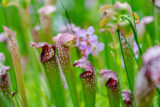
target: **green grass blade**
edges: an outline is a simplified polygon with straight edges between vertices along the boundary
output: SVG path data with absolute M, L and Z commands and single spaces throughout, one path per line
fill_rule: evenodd
M 18 45 L 16 40 L 14 32 L 9 29 L 8 28 L 4 26 L 3 28 L 5 32 L 6 32 L 10 39 L 9 42 L 9 46 L 11 50 L 13 62 L 15 70 L 16 77 L 17 81 L 18 88 L 23 104 L 24 107 L 28 107 L 26 96 L 24 85 L 23 75 L 22 71 L 21 62 L 19 51 Z

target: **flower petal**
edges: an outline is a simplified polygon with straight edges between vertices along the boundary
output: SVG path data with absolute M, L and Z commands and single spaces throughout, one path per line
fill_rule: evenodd
M 104 80 L 107 80 L 106 85 L 108 87 L 114 88 L 118 86 L 118 81 L 117 74 L 111 70 L 108 70 L 105 69 L 101 70 L 100 74 L 102 78 L 103 76 Z
M 5 34 L 4 32 L 2 33 L 0 33 L 0 42 L 7 42 L 8 40 L 8 39 Z
M 45 6 L 39 9 L 38 12 L 40 15 L 48 15 L 54 12 L 55 10 L 56 12 L 56 7 L 54 6 L 48 5 L 46 6 Z
M 142 57 L 144 64 L 147 64 L 148 63 L 153 59 L 160 56 L 160 46 L 156 46 L 152 48 L 149 48 L 146 53 L 144 53 Z
M 80 77 L 85 78 L 90 76 L 94 74 L 94 68 L 92 64 L 88 61 L 84 60 L 86 59 L 81 59 L 79 60 L 74 62 L 73 66 L 75 67 L 79 67 L 85 69 L 85 70 L 80 76 Z
M 76 34 L 78 37 L 85 37 L 86 35 L 86 31 L 83 29 L 81 29 L 77 31 Z
M 51 45 L 45 42 L 41 42 L 36 44 L 36 43 L 31 42 L 30 45 L 31 46 L 37 48 L 42 48 L 42 51 L 40 60 L 41 62 L 45 62 L 51 59 L 55 54 L 55 48 L 53 44 L 51 47 Z
M 103 51 L 105 46 L 104 43 L 99 43 L 98 46 L 98 51 Z
M 131 100 L 133 100 L 131 91 L 129 90 L 122 90 L 122 93 L 121 94 L 123 98 L 123 102 L 126 104 L 130 104 L 131 102 Z
M 116 2 L 114 6 L 114 7 L 116 10 L 116 12 L 117 10 L 119 14 L 122 15 L 131 15 L 132 14 L 132 10 L 128 3 L 126 2 L 124 3 Z
M 3 53 L 0 53 L 0 63 L 3 63 L 5 61 L 5 57 Z
M 62 33 L 64 34 L 59 34 L 55 37 L 53 39 L 55 43 L 58 42 L 62 45 L 66 46 L 70 46 L 74 44 L 76 44 L 76 39 L 77 37 L 69 33 Z
M 91 26 L 87 29 L 87 33 L 90 35 L 92 35 L 94 33 L 94 29 L 93 26 Z

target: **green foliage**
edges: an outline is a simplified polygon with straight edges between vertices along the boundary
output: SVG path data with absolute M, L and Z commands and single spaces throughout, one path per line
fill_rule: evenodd
M 20 61 L 13 61 L 12 56 L 13 54 L 8 47 L 8 44 L 0 42 L 0 52 L 4 52 L 6 59 L 4 64 L 10 66 L 9 74 L 12 92 L 17 92 L 13 97 L 13 101 L 16 107 L 22 106 L 24 102 L 23 99 L 27 100 L 28 106 L 33 107 L 37 106 L 40 107 L 56 106 L 56 99 L 60 104 L 62 99 L 62 104 L 71 107 L 85 106 L 85 100 L 93 99 L 92 104 L 96 107 L 105 107 L 109 106 L 109 100 L 108 93 L 105 86 L 101 80 L 101 78 L 99 75 L 100 70 L 105 68 L 110 69 L 116 72 L 118 76 L 119 80 L 120 90 L 127 89 L 131 89 L 134 95 L 134 84 L 136 75 L 139 70 L 139 65 L 141 68 L 142 60 L 141 55 L 151 46 L 160 44 L 160 9 L 155 7 L 154 6 L 151 0 L 82 0 L 64 0 L 64 8 L 62 5 L 60 0 L 52 1 L 52 5 L 56 6 L 56 11 L 50 17 L 50 23 L 45 23 L 51 26 L 49 30 L 49 34 L 46 35 L 42 28 L 42 24 L 38 13 L 38 9 L 46 5 L 45 0 L 0 0 L 0 33 L 4 32 L 2 26 L 4 25 L 16 32 L 16 38 L 19 48 L 20 58 L 22 58 L 22 64 L 21 75 L 20 79 L 24 79 L 24 83 L 21 83 L 24 87 L 26 95 L 26 99 L 21 97 L 25 97 L 24 92 L 20 93 L 20 86 L 18 89 L 18 85 L 21 80 L 17 81 L 16 72 L 14 64 Z M 71 65 L 77 60 L 81 58 L 81 52 L 76 48 L 70 48 L 70 55 L 71 61 L 66 67 L 66 71 L 64 70 L 65 79 L 60 77 L 60 73 L 58 69 L 56 74 L 52 73 L 54 72 L 44 74 L 46 69 L 45 67 L 47 64 L 42 65 L 39 60 L 41 51 L 30 47 L 29 44 L 31 41 L 40 42 L 45 41 L 45 36 L 54 37 L 59 31 L 61 27 L 68 23 L 68 18 L 66 15 L 65 11 L 67 11 L 71 22 L 77 26 L 82 27 L 80 28 L 85 29 L 93 25 L 95 29 L 95 33 L 98 37 L 99 41 L 104 42 L 105 46 L 104 50 L 95 57 L 90 55 L 88 59 L 94 66 L 95 68 L 97 83 L 94 87 L 97 90 L 94 90 L 93 97 L 89 89 L 83 89 L 83 84 L 87 84 L 79 76 L 82 70 L 79 68 L 75 68 Z M 125 9 L 128 7 L 124 7 L 119 10 L 113 19 L 104 20 L 110 24 L 116 23 L 117 27 L 114 33 L 108 31 L 101 33 L 100 32 L 101 29 L 100 24 L 101 19 L 100 14 L 98 11 L 102 5 L 113 4 L 113 5 L 118 1 L 122 3 L 128 2 L 131 7 L 132 12 L 136 12 L 141 20 L 144 16 L 151 16 L 155 19 L 153 21 L 145 26 L 145 31 L 143 35 L 138 35 L 137 31 L 134 25 L 133 20 L 134 16 Z M 129 36 L 125 36 L 127 41 L 131 33 L 133 36 L 133 41 L 138 44 L 139 52 L 139 58 L 136 59 L 134 55 L 132 43 L 129 42 L 130 46 L 125 41 L 126 52 L 124 48 L 121 50 L 123 44 L 120 44 L 117 29 L 118 29 L 124 34 L 129 34 Z M 160 105 L 160 97 L 158 91 L 154 95 L 153 105 L 156 106 Z M 9 106 L 11 106 L 7 99 L 2 95 L 0 95 L 0 106 L 2 101 Z M 39 36 L 33 34 L 33 30 L 38 24 L 39 30 L 37 31 Z M 54 89 L 50 91 L 48 82 Z M 48 75 L 48 80 L 44 79 L 44 75 Z M 59 96 L 53 101 L 53 95 Z M 87 5 L 86 1 L 93 1 L 91 4 L 91 2 Z M 53 44 L 54 43 L 50 38 L 49 42 Z M 54 84 L 57 84 L 61 83 L 55 88 Z M 89 97 L 85 96 L 89 92 Z M 56 78 L 52 75 L 57 75 L 57 78 Z M 89 101 L 88 105 L 92 106 Z M 65 102 L 62 97 L 67 100 Z M 140 44 L 143 46 L 140 49 Z M 57 89 L 62 88 L 62 91 Z M 123 60 L 126 64 L 124 66 Z M 121 101 L 120 107 L 123 102 Z M 54 69 L 53 67 L 50 71 Z M 68 87 L 65 85 L 68 84 Z M 86 97 L 87 99 L 83 98 Z M 96 97 L 94 100 L 95 95 Z

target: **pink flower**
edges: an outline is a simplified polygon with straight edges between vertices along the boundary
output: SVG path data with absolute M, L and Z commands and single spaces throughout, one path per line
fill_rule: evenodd
M 0 33 L 0 42 L 2 42 L 6 43 L 8 40 L 8 39 L 5 34 L 4 32 L 2 33 Z
M 139 51 L 138 47 L 135 41 L 133 44 L 133 48 L 135 56 L 137 59 L 139 57 L 138 53 Z M 141 43 L 140 45 L 140 49 L 142 47 Z
M 54 12 L 55 10 L 56 12 L 56 7 L 50 5 L 46 5 L 48 6 L 45 6 L 39 9 L 38 12 L 40 15 L 48 15 Z
M 83 59 L 81 59 L 77 61 L 75 61 L 73 66 L 75 67 L 79 67 L 85 69 L 85 71 L 79 76 L 82 78 L 86 78 L 91 76 L 95 73 L 93 65 L 88 61 L 86 61 L 86 60 L 82 58 Z
M 108 81 L 104 84 L 108 87 L 113 88 L 117 88 L 118 86 L 118 81 L 117 74 L 111 70 L 103 69 L 103 71 L 102 69 L 100 73 L 101 77 L 105 78 L 103 79 Z
M 153 21 L 153 17 L 151 16 L 147 16 L 143 18 L 140 20 L 140 23 L 136 24 L 137 32 L 139 36 L 145 35 L 144 34 L 146 30 L 145 31 L 145 26 Z
M 104 44 L 102 43 L 98 43 L 98 39 L 97 35 L 94 35 L 94 31 L 95 33 L 93 26 L 90 26 L 87 30 L 87 31 L 83 29 L 81 29 L 76 32 L 77 40 L 76 45 L 74 46 L 78 47 L 81 52 L 81 53 L 83 57 L 83 58 L 87 59 L 89 54 L 93 54 L 91 55 L 96 56 L 100 53 L 99 52 L 104 50 Z
M 123 102 L 126 104 L 131 104 L 131 100 L 133 100 L 131 91 L 129 90 L 122 90 L 121 94 L 123 98 Z
M 3 63 L 5 61 L 5 57 L 3 53 L 0 53 L 0 63 Z
M 152 48 L 149 48 L 146 53 L 144 53 L 142 57 L 144 64 L 150 63 L 149 62 L 153 59 L 158 58 L 156 57 L 160 56 L 160 46 L 156 46 Z
M 157 8 L 160 8 L 160 0 L 152 0 L 154 4 Z
M 41 62 L 45 62 L 51 59 L 55 54 L 55 49 L 54 45 L 51 45 L 45 42 L 36 43 L 30 42 L 30 46 L 33 47 L 38 48 L 42 48 L 42 51 L 40 59 Z

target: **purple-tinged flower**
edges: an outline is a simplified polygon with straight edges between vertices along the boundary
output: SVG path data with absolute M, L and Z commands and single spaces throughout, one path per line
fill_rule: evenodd
M 121 94 L 123 99 L 123 101 L 126 106 L 127 107 L 132 107 L 132 103 L 131 105 L 133 99 L 132 94 L 130 90 L 122 90 Z
M 149 48 L 146 53 L 144 53 L 142 57 L 144 64 L 146 64 L 150 62 L 151 60 L 156 58 L 160 56 L 160 46 L 156 46 L 152 48 Z
M 87 34 L 92 35 L 94 33 L 94 29 L 93 26 L 90 26 L 87 30 Z
M 134 42 L 133 45 L 133 50 L 136 58 L 140 57 L 139 56 L 138 51 L 139 53 L 139 50 L 136 42 Z M 142 47 L 141 43 L 140 45 L 140 49 Z
M 160 88 L 160 82 L 158 82 L 157 85 L 158 88 Z
M 144 65 L 143 65 L 138 74 L 136 80 L 135 88 L 135 92 L 136 106 L 139 107 L 152 106 L 152 102 L 155 90 L 156 90 L 157 85 L 160 81 L 160 65 L 159 67 L 160 63 L 160 46 L 156 46 L 152 48 L 150 48 L 145 52 L 147 53 L 144 53 L 142 57 Z
M 31 46 L 37 48 L 43 48 L 41 55 L 40 61 L 43 62 L 45 62 L 51 59 L 55 54 L 55 48 L 53 44 L 52 46 L 45 42 L 41 42 L 36 44 L 36 43 L 31 42 L 30 45 Z
M 81 59 L 77 61 L 75 61 L 73 66 L 75 67 L 79 67 L 85 69 L 85 71 L 79 76 L 83 78 L 83 75 L 84 77 L 84 78 L 88 76 L 90 76 L 94 74 L 95 72 L 94 73 L 94 68 L 92 64 L 88 61 L 86 61 L 86 60 L 82 58 L 83 59 Z M 88 75 L 84 75 L 85 74 L 86 74 Z
M 155 7 L 160 8 L 160 0 L 152 0 L 153 4 L 154 2 Z
M 111 70 L 103 69 L 103 71 L 102 69 L 100 73 L 101 77 L 103 77 L 106 82 L 105 85 L 110 88 L 114 88 L 112 89 L 117 88 L 118 88 L 118 81 L 117 74 Z
M 0 63 L 3 63 L 5 59 L 5 57 L 3 53 L 0 53 Z
M 12 96 L 11 92 L 10 83 L 8 72 L 8 70 L 11 68 L 8 66 L 4 66 L 3 63 L 5 59 L 5 57 L 3 53 L 0 53 L 0 90 L 1 94 L 5 96 L 11 105 L 13 104 L 12 101 Z M 3 101 L 1 103 L 3 106 Z
M 92 52 L 91 52 L 93 56 L 97 56 L 99 53 L 99 52 L 104 50 L 104 43 L 98 43 L 93 45 L 92 43 Z
M 118 82 L 118 78 L 116 73 L 111 70 L 104 69 L 102 70 L 101 70 L 100 74 L 103 79 L 104 79 L 105 85 L 106 86 L 109 99 L 110 106 L 112 107 L 116 106 L 114 107 L 118 107 L 120 104 L 120 92 Z
M 55 10 L 56 12 L 56 7 L 54 6 L 48 5 L 46 6 L 45 6 L 39 9 L 38 11 L 40 15 L 48 15 L 54 12 Z
M 8 39 L 6 36 L 4 32 L 2 33 L 0 33 L 0 42 L 2 42 L 7 43 Z
M 140 21 L 140 23 L 136 24 L 136 27 L 138 35 L 140 36 L 144 35 L 145 31 L 145 26 L 153 21 L 153 17 L 151 16 L 145 16 L 147 17 L 143 17 Z
M 90 26 L 87 30 L 86 32 L 84 29 L 80 29 L 80 30 L 76 32 L 77 40 L 76 45 L 74 46 L 78 47 L 81 52 L 83 58 L 87 59 L 89 54 L 92 54 L 93 56 L 97 56 L 101 50 L 102 52 L 104 48 L 104 44 L 102 43 L 98 43 L 98 39 L 97 35 L 94 35 L 94 31 L 95 33 L 93 26 Z
M 85 71 L 82 73 L 80 75 L 81 80 L 83 89 L 83 93 L 85 102 L 85 106 L 88 107 L 88 106 L 95 107 L 95 103 L 96 91 L 96 76 L 95 71 L 93 66 L 90 62 L 85 59 L 84 60 L 83 58 L 79 60 L 74 62 L 73 66 L 75 67 L 79 67 L 84 69 Z

